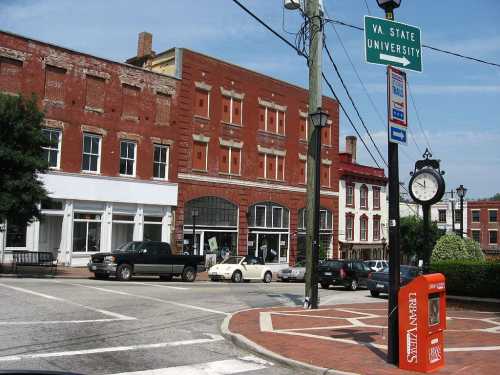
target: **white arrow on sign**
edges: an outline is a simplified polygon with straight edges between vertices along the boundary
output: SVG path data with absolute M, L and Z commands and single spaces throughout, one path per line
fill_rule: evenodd
M 402 58 L 384 54 L 381 53 L 380 56 L 379 56 L 381 60 L 384 60 L 401 64 L 404 66 L 406 66 L 410 64 L 410 62 L 406 57 L 402 57 Z

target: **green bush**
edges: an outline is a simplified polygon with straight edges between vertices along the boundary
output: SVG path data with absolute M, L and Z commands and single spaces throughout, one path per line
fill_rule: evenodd
M 434 262 L 450 260 L 463 260 L 472 259 L 467 250 L 464 242 L 462 238 L 454 234 L 446 234 L 439 239 L 434 247 L 431 258 L 431 262 Z
M 475 240 L 468 238 L 464 238 L 465 248 L 471 259 L 483 261 L 485 260 L 485 256 L 478 242 L 474 241 Z
M 457 260 L 453 261 L 447 261 L 435 262 L 431 264 L 431 273 L 443 273 L 446 278 L 446 293 L 452 295 L 479 297 L 500 298 L 500 262 L 485 261 Z

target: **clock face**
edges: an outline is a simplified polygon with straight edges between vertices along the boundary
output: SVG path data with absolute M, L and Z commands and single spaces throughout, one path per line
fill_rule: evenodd
M 425 202 L 432 200 L 438 192 L 439 186 L 436 176 L 430 173 L 423 172 L 415 176 L 414 180 L 413 178 L 411 189 L 414 197 L 420 201 Z

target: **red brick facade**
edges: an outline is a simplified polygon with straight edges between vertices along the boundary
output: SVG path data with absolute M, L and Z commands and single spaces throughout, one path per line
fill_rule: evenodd
M 499 237 L 500 225 L 500 201 L 467 201 L 467 219 L 468 237 L 474 239 L 480 243 L 481 249 L 488 255 L 500 255 L 500 241 Z
M 153 143 L 167 143 L 172 144 L 171 154 L 175 153 L 175 124 L 170 117 L 168 108 L 175 105 L 176 79 L 135 67 L 98 58 L 59 47 L 2 32 L 0 36 L 0 91 L 28 96 L 35 94 L 41 107 L 46 111 L 47 127 L 59 127 L 62 131 L 60 171 L 80 174 L 82 163 L 82 133 L 87 132 L 99 135 L 102 139 L 100 165 L 100 176 L 119 176 L 120 139 L 128 139 L 137 143 L 137 158 L 136 179 L 151 180 L 153 176 Z M 175 177 L 176 159 L 171 157 L 170 174 Z M 160 117 L 162 122 L 156 121 Z
M 248 238 L 248 208 L 258 202 L 273 202 L 283 206 L 289 210 L 289 262 L 294 263 L 297 255 L 298 222 L 299 210 L 306 206 L 305 185 L 305 157 L 307 153 L 307 143 L 304 139 L 307 111 L 308 94 L 306 90 L 219 60 L 185 49 L 175 49 L 176 72 L 181 79 L 175 116 L 179 142 L 177 151 L 179 194 L 176 215 L 176 238 L 178 246 L 183 244 L 183 231 L 189 234 L 191 229 L 185 227 L 184 207 L 188 202 L 199 197 L 219 197 L 227 200 L 238 206 L 238 254 L 247 254 Z M 331 127 L 323 130 L 322 198 L 321 205 L 332 213 L 333 256 L 337 257 L 338 189 L 338 149 L 339 123 L 338 104 L 331 99 L 324 98 L 324 108 L 330 113 Z M 174 55 L 174 49 L 151 57 L 153 62 L 137 59 L 140 65 L 156 67 L 161 71 L 161 65 L 154 62 Z M 228 148 L 234 144 L 232 158 L 228 161 Z

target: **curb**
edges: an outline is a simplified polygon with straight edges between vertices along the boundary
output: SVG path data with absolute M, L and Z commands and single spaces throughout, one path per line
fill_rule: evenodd
M 244 336 L 243 335 L 231 332 L 229 328 L 229 323 L 234 314 L 245 311 L 252 310 L 252 309 L 238 311 L 227 316 L 226 316 L 221 325 L 220 330 L 223 337 L 237 346 L 241 348 L 261 355 L 269 359 L 293 368 L 303 370 L 307 370 L 318 374 L 331 375 L 361 375 L 356 373 L 348 372 L 316 366 L 288 358 L 263 347 L 263 346 L 257 344 Z

